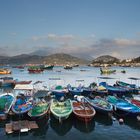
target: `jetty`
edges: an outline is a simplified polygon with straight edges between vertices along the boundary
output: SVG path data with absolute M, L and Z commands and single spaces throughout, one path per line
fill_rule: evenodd
M 36 122 L 35 121 L 21 120 L 19 121 L 14 121 L 6 124 L 5 129 L 5 130 L 7 134 L 11 134 L 15 132 L 22 132 L 20 133 L 24 132 L 27 132 L 33 129 L 35 129 L 39 128 Z

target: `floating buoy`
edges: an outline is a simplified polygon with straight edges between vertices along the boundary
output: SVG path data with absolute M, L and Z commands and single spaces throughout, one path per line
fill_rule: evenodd
M 137 116 L 137 120 L 140 121 L 140 116 Z
M 124 121 L 121 117 L 119 120 L 120 125 L 121 124 L 125 123 L 124 122 Z

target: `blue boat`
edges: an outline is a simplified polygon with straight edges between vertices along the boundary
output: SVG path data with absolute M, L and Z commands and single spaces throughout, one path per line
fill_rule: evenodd
M 85 96 L 88 96 L 93 93 L 93 89 L 89 87 L 83 87 L 83 92 L 81 94 Z
M 60 99 L 62 99 L 60 98 L 66 96 L 67 92 L 68 94 L 68 89 L 64 88 L 60 85 L 59 85 L 55 87 L 56 88 L 51 90 L 51 91 L 54 96 L 55 94 L 55 98 L 59 100 Z
M 12 107 L 12 110 L 14 113 L 20 115 L 18 114 L 23 114 L 28 112 L 28 111 L 32 109 L 33 106 L 31 102 L 30 103 L 26 96 L 22 95 L 24 94 L 19 94 L 16 98 L 16 100 Z
M 140 87 L 138 87 L 134 84 L 130 84 L 122 81 L 116 81 L 116 85 L 120 86 L 121 87 L 125 88 L 129 90 L 129 92 L 134 93 L 139 93 L 140 91 Z
M 82 95 L 83 91 L 83 87 L 81 86 L 75 87 L 71 87 L 71 85 L 67 85 L 67 88 L 70 94 L 74 96 L 75 95 Z
M 140 115 L 140 108 L 135 105 L 128 102 L 122 99 L 118 98 L 114 96 L 108 96 L 107 99 L 107 101 L 113 105 L 116 111 L 121 111 L 123 114 L 123 116 L 135 116 L 135 117 L 139 115 Z
M 107 89 L 107 90 L 109 94 L 116 94 L 120 95 L 121 93 L 121 95 L 125 94 L 129 92 L 129 90 L 125 88 L 113 86 L 109 85 L 105 82 L 102 82 L 98 85 L 103 86 Z
M 113 106 L 107 101 L 99 96 L 97 96 L 93 99 L 87 98 L 84 99 L 93 107 L 94 107 L 94 108 L 97 112 L 109 115 L 109 113 L 112 113 L 113 111 Z

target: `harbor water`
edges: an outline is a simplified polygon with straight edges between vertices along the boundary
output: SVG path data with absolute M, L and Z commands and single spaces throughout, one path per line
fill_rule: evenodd
M 114 120 L 104 115 L 96 114 L 93 120 L 89 123 L 85 123 L 78 120 L 72 115 L 66 120 L 60 123 L 54 118 L 50 114 L 49 118 L 44 118 L 37 120 L 38 126 L 39 124 L 39 129 L 33 130 L 26 133 L 22 133 L 7 135 L 5 132 L 5 125 L 7 121 L 11 121 L 11 118 L 5 121 L 0 121 L 0 136 L 2 140 L 32 140 L 60 140 L 100 140 L 104 139 L 109 140 L 122 140 L 126 139 L 131 140 L 139 140 L 140 136 L 140 123 L 136 119 L 130 118 L 124 118 L 124 123 L 119 125 L 118 117 L 114 116 Z M 60 84 L 65 86 L 69 84 L 76 86 L 79 84 L 79 80 L 83 85 L 88 86 L 90 83 L 94 82 L 98 83 L 102 81 L 105 81 L 111 85 L 115 84 L 115 80 L 119 80 L 130 83 L 133 83 L 140 86 L 140 81 L 133 81 L 127 78 L 132 77 L 140 78 L 140 67 L 135 68 L 133 67 L 124 68 L 120 67 L 112 67 L 112 69 L 116 69 L 116 73 L 108 75 L 100 75 L 100 69 L 96 67 L 79 66 L 81 67 L 75 67 L 71 70 L 66 70 L 61 67 L 56 67 L 52 70 L 47 70 L 40 74 L 29 74 L 26 68 L 24 70 L 13 68 L 11 68 L 12 72 L 11 76 L 15 79 L 24 80 L 32 80 L 32 83 L 39 81 L 43 81 L 42 85 L 43 84 L 49 88 L 56 84 Z M 103 80 L 98 77 L 105 76 L 115 78 L 108 80 Z M 126 73 L 121 73 L 122 69 L 126 71 Z

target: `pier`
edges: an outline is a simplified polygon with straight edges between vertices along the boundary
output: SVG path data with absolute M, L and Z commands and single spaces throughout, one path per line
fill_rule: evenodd
M 5 127 L 5 130 L 7 134 L 11 134 L 15 132 L 22 132 L 20 133 L 24 132 L 27 132 L 33 129 L 35 129 L 39 128 L 36 122 L 35 121 L 21 120 L 19 121 L 14 121 L 10 123 L 7 123 Z

